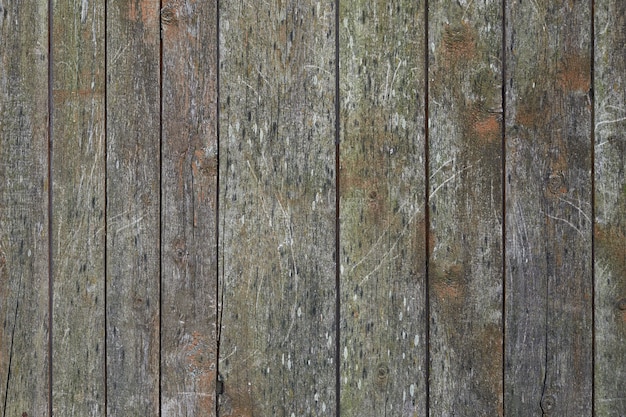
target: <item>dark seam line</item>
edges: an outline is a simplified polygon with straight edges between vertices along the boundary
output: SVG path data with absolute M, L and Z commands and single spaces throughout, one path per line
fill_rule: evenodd
M 425 280 L 424 284 L 425 306 L 425 315 L 426 319 L 425 330 L 425 378 L 426 396 L 425 401 L 426 415 L 430 417 L 430 322 L 431 318 L 430 311 L 429 271 L 430 235 L 430 202 L 429 193 L 430 183 L 429 176 L 430 174 L 429 141 L 429 61 L 430 55 L 428 50 L 429 38 L 429 1 L 425 0 L 424 20 L 425 24 L 424 41 L 424 87 L 425 91 L 424 118 L 424 151 L 425 155 L 424 160 L 424 174 L 425 180 L 424 189 L 425 193 L 424 197 L 425 201 L 424 210 L 425 208 L 424 235 L 425 241 L 424 245 L 425 249 Z
M 163 339 L 162 331 L 163 327 L 162 289 L 163 275 L 163 255 L 162 251 L 163 243 L 163 185 L 162 177 L 163 163 L 163 61 L 163 32 L 161 16 L 163 5 L 161 0 L 159 0 L 159 20 L 158 24 L 159 36 L 159 163 L 159 236 L 158 255 L 159 261 L 159 279 L 158 283 L 159 287 L 159 298 L 158 302 L 159 314 L 159 343 L 158 390 L 158 415 L 162 416 L 162 363 L 163 355 L 162 351 Z
M 502 367 L 502 403 L 503 417 L 506 415 L 506 314 L 506 292 L 507 288 L 506 281 L 507 277 L 506 272 L 507 265 L 506 258 L 506 240 L 507 236 L 506 231 L 506 159 L 507 155 L 506 148 L 506 129 L 507 105 L 506 100 L 507 96 L 506 81 L 507 73 L 506 44 L 507 40 L 506 33 L 507 27 L 506 10 L 506 0 L 502 0 L 502 29 L 501 60 L 502 64 L 501 93 L 502 118 L 501 135 L 501 202 L 502 221 L 501 232 L 501 236 L 502 240 L 501 244 L 502 250 L 501 256 L 502 262 L 502 314 L 501 318 L 502 328 L 502 349 L 501 353 Z
M 48 410 L 49 416 L 52 416 L 53 404 L 53 344 L 53 287 L 54 283 L 53 270 L 53 205 L 53 178 L 52 174 L 53 148 L 53 49 L 53 0 L 48 0 L 48 156 L 48 219 L 48 305 L 48 394 Z
M 596 347 L 596 313 L 595 306 L 596 286 L 595 263 L 595 223 L 596 219 L 595 200 L 595 128 L 596 121 L 595 100 L 595 4 L 595 0 L 591 0 L 591 46 L 590 69 L 591 87 L 590 91 L 591 99 L 591 124 L 590 129 L 591 161 L 591 262 L 591 300 L 592 340 L 591 377 L 591 397 L 592 417 L 596 416 L 595 391 L 595 369 Z
M 105 415 L 108 414 L 108 368 L 107 364 L 108 358 L 108 316 L 107 312 L 108 304 L 108 299 L 107 295 L 108 287 L 107 283 L 108 277 L 108 216 L 107 212 L 108 204 L 108 122 L 107 118 L 108 114 L 108 32 L 108 18 L 108 9 L 107 7 L 108 1 L 104 1 L 104 46 L 104 84 L 103 88 L 104 92 L 104 121 L 103 125 L 104 143 L 104 150 L 103 154 L 104 160 L 104 206 L 103 210 L 104 224 L 104 264 L 103 268 L 104 278 L 104 295 L 103 299 L 104 307 L 104 341 L 103 346 L 104 398 L 103 402 Z
M 340 377 L 341 373 L 340 344 L 341 297 L 340 292 L 341 288 L 340 273 L 340 126 L 340 71 L 339 73 L 340 43 L 339 23 L 340 15 L 340 0 L 335 0 L 335 76 L 335 165 L 335 182 L 336 186 L 335 191 L 335 272 L 335 324 L 336 328 L 335 363 L 336 363 L 335 374 L 336 416 L 340 417 L 341 413 L 341 394 Z
M 215 385 L 216 389 L 214 398 L 215 404 L 215 415 L 219 417 L 219 406 L 220 396 L 223 390 L 219 364 L 220 360 L 221 328 L 223 306 L 220 302 L 220 258 L 219 254 L 220 232 L 219 222 L 220 182 L 220 45 L 219 41 L 220 37 L 220 0 L 216 0 L 215 7 L 215 14 L 216 32 L 215 36 L 216 70 L 216 109 L 215 113 L 216 121 L 216 132 L 217 164 L 216 177 L 215 218 L 215 301 L 215 305 L 216 349 L 216 365 Z

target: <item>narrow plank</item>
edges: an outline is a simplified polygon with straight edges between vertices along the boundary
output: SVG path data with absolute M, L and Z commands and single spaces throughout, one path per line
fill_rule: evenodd
M 317 416 L 335 414 L 336 341 L 335 336 L 335 189 L 334 100 L 335 9 L 333 1 L 247 2 L 220 2 L 220 270 L 220 287 L 223 291 L 219 369 L 225 380 L 225 393 L 220 399 L 220 416 L 237 415 Z
M 96 1 L 56 0 L 53 4 L 53 115 L 52 185 L 53 205 L 52 213 L 53 257 L 53 368 L 52 406 L 54 415 L 73 416 L 105 416 L 104 339 L 105 335 L 104 300 L 105 163 L 104 104 L 104 4 Z
M 462 2 L 447 0 L 429 6 L 429 138 L 429 186 L 430 230 L 429 234 L 430 366 L 430 415 L 503 415 L 502 376 L 503 341 L 502 210 L 502 7 L 501 2 L 489 0 Z
M 106 305 L 107 329 L 107 414 L 154 416 L 159 415 L 159 338 L 160 210 L 159 206 L 160 154 L 160 32 L 159 2 L 155 0 L 112 0 L 107 3 L 107 109 L 107 210 Z
M 215 387 L 217 360 L 216 345 L 216 294 L 217 262 L 216 243 L 217 165 L 217 67 L 216 0 L 204 2 L 170 0 L 164 2 L 162 10 L 163 50 L 163 141 L 162 192 L 163 210 L 161 219 L 163 254 L 162 259 L 162 324 L 161 343 L 162 373 L 161 378 L 162 416 L 215 416 Z
M 618 0 L 595 0 L 595 7 L 595 81 L 594 85 L 595 103 L 595 316 L 595 412 L 597 416 L 618 417 L 626 415 L 626 178 L 626 61 L 626 3 Z
M 341 230 L 340 240 L 341 284 L 341 416 L 426 415 L 427 371 L 426 354 L 425 268 L 424 145 L 424 46 L 425 2 L 398 0 L 381 2 L 341 1 L 340 19 L 341 145 L 340 202 Z
M 506 340 L 505 415 L 541 416 L 545 414 L 588 416 L 592 414 L 592 306 L 591 143 L 591 1 L 530 1 L 512 0 L 506 3 L 506 86 L 507 90 L 506 115 Z
M 25 2 L 0 3 L 0 313 L 1 317 L 0 336 L 0 414 L 10 416 L 49 416 L 49 370 L 48 355 L 49 309 L 48 157 L 48 1 Z

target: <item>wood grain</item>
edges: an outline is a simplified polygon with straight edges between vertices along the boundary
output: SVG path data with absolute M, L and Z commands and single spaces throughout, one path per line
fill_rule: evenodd
M 107 191 L 106 309 L 107 323 L 107 414 L 154 416 L 159 414 L 159 354 L 160 202 L 160 33 L 159 2 L 155 0 L 115 0 L 107 2 Z
M 626 416 L 626 313 L 626 110 L 624 106 L 626 102 L 626 2 L 615 0 L 595 0 L 595 7 L 595 118 L 595 308 L 595 412 L 597 416 L 617 417 Z
M 502 7 L 500 1 L 481 1 L 471 2 L 441 1 L 429 6 L 429 157 L 429 225 L 430 373 L 430 415 L 503 415 L 502 381 L 503 335 L 502 319 L 503 287 L 502 264 L 502 197 Z
M 8 416 L 36 415 L 49 416 L 49 295 L 48 138 L 48 5 L 46 1 L 0 3 L 0 317 L 0 414 Z
M 340 198 L 341 326 L 341 416 L 426 415 L 427 374 L 426 351 L 425 269 L 424 178 L 425 167 L 424 144 L 424 67 L 424 2 L 405 1 L 371 2 L 356 0 L 341 2 L 340 17 L 341 147 Z
M 256 415 L 297 416 L 332 415 L 336 409 L 335 386 L 336 369 L 335 308 L 335 136 L 334 2 L 302 0 L 287 2 L 248 2 L 220 2 L 220 287 L 223 292 L 219 369 L 225 380 L 225 392 L 221 399 L 219 416 L 249 416 Z
M 507 91 L 506 114 L 506 342 L 505 414 L 533 416 L 550 415 L 592 415 L 592 262 L 591 165 L 592 155 L 591 128 L 591 1 L 514 1 L 506 3 L 506 85 Z
M 217 363 L 216 340 L 216 290 L 217 268 L 216 214 L 217 194 L 217 18 L 216 1 L 169 0 L 163 3 L 161 18 L 163 35 L 162 146 L 163 158 L 161 191 L 163 200 L 161 220 L 163 252 L 162 259 L 162 278 L 161 388 L 162 416 L 214 416 L 216 409 L 215 387 Z
M 104 89 L 105 85 L 104 36 L 104 4 L 100 2 L 80 2 L 72 0 L 56 0 L 53 5 L 53 114 L 52 187 L 53 199 L 52 216 L 53 296 L 53 366 L 52 406 L 54 415 L 73 416 L 105 416 L 105 342 L 104 254 L 105 234 L 105 138 Z

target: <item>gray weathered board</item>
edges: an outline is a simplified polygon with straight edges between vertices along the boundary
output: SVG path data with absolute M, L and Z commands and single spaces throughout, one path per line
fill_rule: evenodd
M 0 416 L 239 416 L 626 416 L 626 6 L 622 0 L 272 0 L 268 1 L 128 0 L 0 0 Z

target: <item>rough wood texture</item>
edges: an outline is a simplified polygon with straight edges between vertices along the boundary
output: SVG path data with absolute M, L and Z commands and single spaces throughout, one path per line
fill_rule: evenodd
M 502 55 L 502 2 L 488 0 L 465 2 L 448 0 L 429 4 L 429 178 L 430 228 L 429 232 L 430 366 L 430 416 L 468 415 L 503 416 L 502 382 L 502 292 L 503 288 L 502 265 Z
M 355 0 L 341 2 L 340 16 L 341 148 L 340 252 L 341 272 L 341 416 L 426 415 L 426 364 L 425 305 L 424 140 L 424 2 L 404 1 L 373 2 Z
M 107 3 L 107 257 L 106 297 L 107 335 L 107 414 L 116 415 L 158 416 L 159 412 L 159 331 L 160 218 L 159 207 L 160 153 L 160 105 L 159 2 L 154 0 L 112 0 Z
M 595 411 L 597 416 L 619 417 L 626 416 L 626 175 L 626 2 L 618 0 L 596 0 L 595 43 L 595 215 L 595 342 Z
M 52 404 L 54 416 L 105 416 L 104 338 L 105 334 L 104 281 L 105 203 L 104 56 L 104 4 L 98 1 L 80 2 L 73 0 L 56 0 L 53 5 L 53 115 L 52 185 L 53 199 L 52 216 L 53 296 L 53 371 Z
M 513 1 L 506 4 L 506 92 L 506 335 L 505 414 L 531 416 L 554 415 L 591 416 L 592 361 L 591 156 L 591 18 L 591 1 Z
M 336 407 L 335 390 L 336 363 L 335 316 L 335 190 L 334 99 L 335 10 L 332 1 L 248 2 L 221 2 L 220 19 L 220 270 L 220 281 L 223 294 L 219 369 L 225 378 L 225 393 L 220 399 L 220 416 L 302 416 L 332 415 Z
M 216 307 L 217 249 L 216 232 L 217 176 L 217 68 L 216 1 L 169 0 L 163 3 L 162 15 L 163 45 L 163 121 L 162 214 L 161 219 L 163 254 L 162 259 L 162 313 L 161 353 L 162 363 L 161 388 L 162 416 L 214 416 L 216 411 L 215 388 L 217 359 L 216 346 Z
M 48 51 L 47 45 L 48 29 L 48 12 L 47 1 L 0 3 L 0 413 L 4 416 L 49 416 L 48 343 L 49 309 L 48 180 Z

